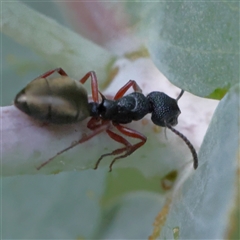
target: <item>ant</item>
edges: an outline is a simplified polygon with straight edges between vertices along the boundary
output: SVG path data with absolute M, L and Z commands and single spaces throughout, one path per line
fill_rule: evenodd
M 155 125 L 168 128 L 182 139 L 190 149 L 193 157 L 193 165 L 195 170 L 198 166 L 198 159 L 197 154 L 193 146 L 185 136 L 172 127 L 178 124 L 178 117 L 181 112 L 177 103 L 185 91 L 182 89 L 178 97 L 174 99 L 162 92 L 154 91 L 145 96 L 137 83 L 133 80 L 129 80 L 116 94 L 113 99 L 108 99 L 99 91 L 97 78 L 94 71 L 88 72 L 83 78 L 78 81 L 71 79 L 62 68 L 56 68 L 43 74 L 28 84 L 23 90 L 19 92 L 15 98 L 14 103 L 16 107 L 31 117 L 47 123 L 58 124 L 66 124 L 78 122 L 88 117 L 91 117 L 86 126 L 94 132 L 86 138 L 80 140 L 59 152 L 54 156 L 43 163 L 37 168 L 39 170 L 57 156 L 79 144 L 88 140 L 104 130 L 115 141 L 124 145 L 124 147 L 115 150 L 110 153 L 102 154 L 96 163 L 94 169 L 97 169 L 102 159 L 107 156 L 119 155 L 113 159 L 109 167 L 109 171 L 112 171 L 112 167 L 116 160 L 127 157 L 139 148 L 143 146 L 147 140 L 146 136 L 134 130 L 122 125 L 142 119 L 146 115 L 150 113 L 152 121 Z M 121 133 L 126 136 L 141 140 L 133 145 L 124 138 L 110 129 L 110 123 Z M 86 89 L 81 85 L 91 78 L 92 102 L 89 102 Z M 52 74 L 57 72 L 60 76 L 49 78 Z M 134 92 L 124 95 L 132 87 Z M 101 102 L 99 102 L 99 93 L 101 97 Z

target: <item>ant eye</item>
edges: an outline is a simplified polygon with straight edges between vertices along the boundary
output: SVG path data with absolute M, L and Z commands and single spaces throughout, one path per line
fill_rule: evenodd
M 173 117 L 168 119 L 168 124 L 172 126 L 173 126 L 177 125 L 178 121 L 177 122 L 177 118 Z

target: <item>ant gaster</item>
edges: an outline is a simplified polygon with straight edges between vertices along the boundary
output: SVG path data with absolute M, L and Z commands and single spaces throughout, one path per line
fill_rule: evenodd
M 139 148 L 144 145 L 147 139 L 144 135 L 134 130 L 122 125 L 139 120 L 150 112 L 152 122 L 158 126 L 167 127 L 182 139 L 188 146 L 193 156 L 194 170 L 198 165 L 198 161 L 197 154 L 193 146 L 185 136 L 172 127 L 178 123 L 177 118 L 181 112 L 177 103 L 183 94 L 183 89 L 175 100 L 164 93 L 155 91 L 150 93 L 146 96 L 142 94 L 142 90 L 134 80 L 129 80 L 116 94 L 113 99 L 107 99 L 98 89 L 98 84 L 96 75 L 94 71 L 90 71 L 78 82 L 70 78 L 62 68 L 57 68 L 43 74 L 31 82 L 21 91 L 16 96 L 14 102 L 15 106 L 22 111 L 32 117 L 41 121 L 56 124 L 66 124 L 81 121 L 87 117 L 91 117 L 87 125 L 89 129 L 93 130 L 93 134 L 75 143 L 59 152 L 54 156 L 39 166 L 37 169 L 41 168 L 57 156 L 79 144 L 88 140 L 104 130 L 113 140 L 123 144 L 125 147 L 114 150 L 110 153 L 104 154 L 97 161 L 94 169 L 96 169 L 103 158 L 107 156 L 118 155 L 112 161 L 109 167 L 112 171 L 112 166 L 116 160 L 127 157 Z M 110 122 L 121 133 L 126 136 L 141 140 L 133 145 L 122 136 L 110 130 Z M 89 102 L 86 89 L 82 86 L 90 77 L 91 81 L 92 97 L 93 101 Z M 135 92 L 123 96 L 131 86 Z M 55 72 L 59 73 L 60 77 L 48 78 Z M 99 103 L 99 93 L 102 99 Z

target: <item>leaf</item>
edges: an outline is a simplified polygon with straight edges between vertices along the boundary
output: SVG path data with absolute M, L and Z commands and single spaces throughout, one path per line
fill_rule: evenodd
M 189 178 L 189 173 L 192 174 L 192 169 L 187 168 L 182 172 L 173 192 L 165 198 L 160 195 L 147 192 L 137 193 L 130 194 L 116 201 L 109 208 L 105 210 L 103 217 L 104 220 L 100 226 L 96 236 L 101 236 L 102 239 L 145 239 L 151 234 L 150 239 L 156 239 L 160 233 L 160 239 L 223 239 L 228 228 L 230 213 L 235 203 L 234 198 L 238 190 L 237 179 L 238 178 L 237 169 L 238 137 L 238 112 L 236 108 L 238 105 L 240 89 L 239 85 L 233 87 L 227 95 L 222 100 L 215 113 L 199 153 L 199 158 L 200 162 L 199 167 Z M 155 213 L 155 221 L 151 219 Z M 150 226 L 154 224 L 154 229 Z M 155 211 L 159 211 L 158 215 Z
M 218 88 L 225 88 L 233 85 L 239 81 L 239 6 L 237 2 L 208 2 L 196 1 L 192 2 L 143 2 L 138 3 L 132 2 L 128 4 L 132 18 L 132 24 L 136 24 L 138 31 L 147 44 L 152 59 L 161 72 L 174 84 L 199 96 L 207 96 Z
M 227 227 L 232 200 L 235 192 L 236 165 L 235 161 L 238 129 L 236 124 L 237 114 L 237 102 L 239 98 L 239 87 L 235 87 L 222 100 L 200 153 L 200 167 L 186 183 L 181 191 L 174 195 L 172 206 L 164 205 L 162 197 L 146 192 L 120 199 L 116 205 L 105 212 L 111 221 L 100 226 L 99 235 L 104 236 L 125 235 L 145 238 L 151 234 L 154 218 L 160 209 L 159 216 L 164 218 L 159 229 L 162 238 L 185 238 L 189 236 L 202 238 L 206 235 L 222 238 Z M 236 70 L 239 65 L 236 48 L 236 36 L 239 30 L 235 26 L 235 18 L 236 9 L 232 3 L 209 3 L 209 6 L 218 6 L 219 14 L 212 8 L 208 23 L 212 33 L 209 47 L 202 39 L 198 45 L 192 38 L 180 38 L 184 24 L 197 28 L 188 30 L 191 33 L 199 33 L 197 24 L 209 11 L 207 4 L 202 2 L 195 6 L 194 3 L 129 3 L 125 4 L 135 26 L 142 26 L 144 35 L 155 61 L 162 60 L 157 65 L 173 82 L 202 96 L 217 89 L 224 89 L 233 85 L 236 81 Z M 91 170 L 78 173 L 63 174 L 47 177 L 41 176 L 4 178 L 3 191 L 6 195 L 3 199 L 3 228 L 6 238 L 63 238 L 90 238 L 100 218 L 99 199 L 105 185 L 103 179 L 106 174 L 99 169 L 99 179 Z M 74 126 L 56 126 L 52 128 L 38 124 L 12 107 L 0 109 L 7 112 L 0 116 L 4 128 L 1 133 L 4 138 L 3 175 L 36 174 L 36 167 L 60 150 L 77 140 L 86 132 L 86 121 Z M 161 176 L 170 170 L 178 168 L 190 159 L 190 154 L 183 142 L 174 139 L 169 132 L 167 141 L 162 130 L 154 128 L 145 118 L 144 121 L 131 124 L 133 128 L 147 135 L 149 139 L 145 146 L 127 159 L 122 160 L 115 166 L 140 168 L 146 175 L 156 175 Z M 145 58 L 129 62 L 120 60 L 116 68 L 120 72 L 106 93 L 114 93 L 130 78 L 136 79 L 146 93 L 158 89 L 169 92 L 172 97 L 177 96 L 179 89 L 169 89 L 169 84 L 157 70 Z M 92 167 L 100 155 L 118 147 L 104 134 L 65 154 L 44 169 L 43 173 L 56 173 L 63 170 L 82 170 Z M 113 54 L 103 56 L 106 61 L 101 60 L 101 53 L 107 52 L 97 49 L 87 41 L 86 46 L 81 44 L 82 40 L 78 39 L 74 43 L 73 49 L 82 54 L 77 56 L 60 51 L 50 57 L 51 64 L 67 65 L 79 77 L 78 71 L 93 66 L 103 70 L 111 62 Z M 199 108 L 199 101 L 184 96 L 180 104 L 185 102 L 178 128 L 190 134 L 199 147 L 213 108 L 209 111 L 210 102 L 205 100 Z M 29 35 L 22 43 L 34 50 L 31 40 L 35 39 L 41 55 L 48 61 L 48 51 L 42 55 L 46 42 L 32 34 L 24 35 L 28 22 L 33 30 L 39 22 L 27 20 L 36 13 L 22 14 L 25 26 L 18 27 L 16 17 L 21 13 L 14 3 L 6 3 L 12 5 L 14 15 L 8 14 L 7 29 L 17 41 Z M 225 49 L 224 37 L 214 43 L 214 34 L 219 36 L 214 27 L 222 33 L 227 30 L 215 27 L 229 19 L 230 32 L 235 34 L 230 47 Z M 37 14 L 37 18 L 45 22 L 50 34 L 54 25 L 58 33 L 67 30 L 41 17 Z M 92 187 L 97 196 L 97 201 L 92 204 L 83 192 Z M 52 35 L 55 40 L 67 39 L 66 35 Z M 210 48 L 210 54 L 202 54 L 201 46 Z M 187 151 L 178 151 L 181 144 L 185 147 Z M 229 11 L 221 11 L 221 6 L 228 7 Z M 220 58 L 223 65 L 214 65 Z M 196 73 L 196 78 L 190 79 L 189 75 Z M 159 29 L 166 33 L 166 36 L 159 34 Z M 108 165 L 111 158 L 100 165 Z M 204 5 L 204 11 L 197 11 Z M 228 57 L 221 58 L 222 52 Z M 190 52 L 186 51 L 189 42 Z M 214 66 L 213 72 L 207 70 Z M 131 181 L 138 179 L 133 175 Z M 74 42 L 64 41 L 67 45 Z M 2 13 L 6 13 L 5 4 Z M 198 18 L 194 18 L 194 9 Z M 160 19 L 163 15 L 166 23 Z M 212 21 L 213 15 L 218 20 Z M 212 82 L 211 76 L 217 77 Z M 224 50 L 216 53 L 216 49 Z M 161 82 L 166 82 L 164 88 Z M 177 42 L 182 44 L 180 49 Z M 173 6 L 170 10 L 166 6 Z M 77 49 L 81 45 L 81 52 Z M 171 21 L 176 16 L 177 20 Z M 136 45 L 134 40 L 131 45 Z M 89 55 L 89 51 L 95 55 Z M 92 196 L 91 190 L 88 196 Z M 182 11 L 179 7 L 184 6 Z M 79 42 L 79 46 L 74 45 Z
M 234 199 L 238 190 L 238 184 L 236 184 L 238 176 L 237 171 L 237 157 L 239 144 L 238 140 L 239 128 L 238 124 L 239 114 L 239 97 L 240 89 L 239 85 L 235 85 L 230 91 L 222 100 L 218 106 L 203 142 L 199 154 L 199 167 L 192 176 L 174 196 L 172 207 L 169 213 L 166 225 L 160 235 L 161 239 L 168 239 L 172 237 L 173 228 L 177 226 L 179 229 L 179 239 L 223 239 L 228 228 L 230 214 L 234 203 Z
M 54 20 L 34 10 L 19 2 L 6 2 L 2 4 L 2 11 L 0 16 L 2 20 L 2 24 L 0 29 L 3 33 L 12 38 L 19 43 L 31 49 L 39 55 L 43 57 L 46 61 L 57 67 L 61 66 L 68 72 L 72 73 L 72 76 L 78 78 L 87 72 L 94 69 L 99 75 L 102 80 L 107 77 L 107 73 L 102 69 L 108 70 L 115 58 L 115 56 L 109 52 L 85 39 L 73 32 L 69 29 L 59 24 Z
M 105 189 L 106 168 L 98 171 L 85 171 L 81 173 L 77 172 L 65 173 L 49 176 L 27 176 L 7 177 L 2 179 L 2 194 L 1 198 L 2 220 L 2 235 L 3 239 L 76 239 L 80 237 L 87 239 L 92 238 L 92 235 L 100 221 L 101 212 L 99 206 L 100 199 Z
M 160 209 L 164 202 L 164 199 L 158 194 L 142 191 L 144 192 L 137 192 L 129 194 L 117 200 L 110 206 L 104 210 L 103 215 L 103 220 L 96 234 L 95 233 L 95 238 L 106 239 L 146 239 L 151 231 L 152 227 L 150 223 L 157 211 Z

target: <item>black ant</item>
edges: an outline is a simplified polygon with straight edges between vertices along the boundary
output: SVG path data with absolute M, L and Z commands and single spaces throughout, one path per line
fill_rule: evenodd
M 79 144 L 88 140 L 104 130 L 115 141 L 123 144 L 125 147 L 114 150 L 110 153 L 104 154 L 99 158 L 95 165 L 94 169 L 97 169 L 100 162 L 105 156 L 120 155 L 113 159 L 109 167 L 111 172 L 112 166 L 116 160 L 127 157 L 139 148 L 144 145 L 147 139 L 145 136 L 138 132 L 122 125 L 139 120 L 149 113 L 152 114 L 151 119 L 153 123 L 159 126 L 168 128 L 182 139 L 188 146 L 193 156 L 194 169 L 198 168 L 198 159 L 197 154 L 193 146 L 188 139 L 173 127 L 178 123 L 177 119 L 181 112 L 177 103 L 185 91 L 183 89 L 175 100 L 162 92 L 153 91 L 146 96 L 142 95 L 142 90 L 134 80 L 129 80 L 116 94 L 113 99 L 108 99 L 100 92 L 99 92 L 97 78 L 94 71 L 89 71 L 79 82 L 70 78 L 62 68 L 58 68 L 47 72 L 31 82 L 21 91 L 17 95 L 14 101 L 15 106 L 30 116 L 39 120 L 55 124 L 64 124 L 77 122 L 91 116 L 91 118 L 86 126 L 93 131 L 93 133 L 59 152 L 54 156 L 39 166 L 37 169 L 41 168 L 57 156 Z M 133 145 L 120 135 L 110 130 L 110 122 L 120 132 L 124 135 L 130 137 L 141 140 Z M 91 81 L 92 95 L 93 102 L 89 102 L 86 89 L 82 86 L 90 77 Z M 135 92 L 123 96 L 131 86 Z M 47 79 L 56 72 L 61 76 Z M 99 93 L 103 99 L 99 103 Z

